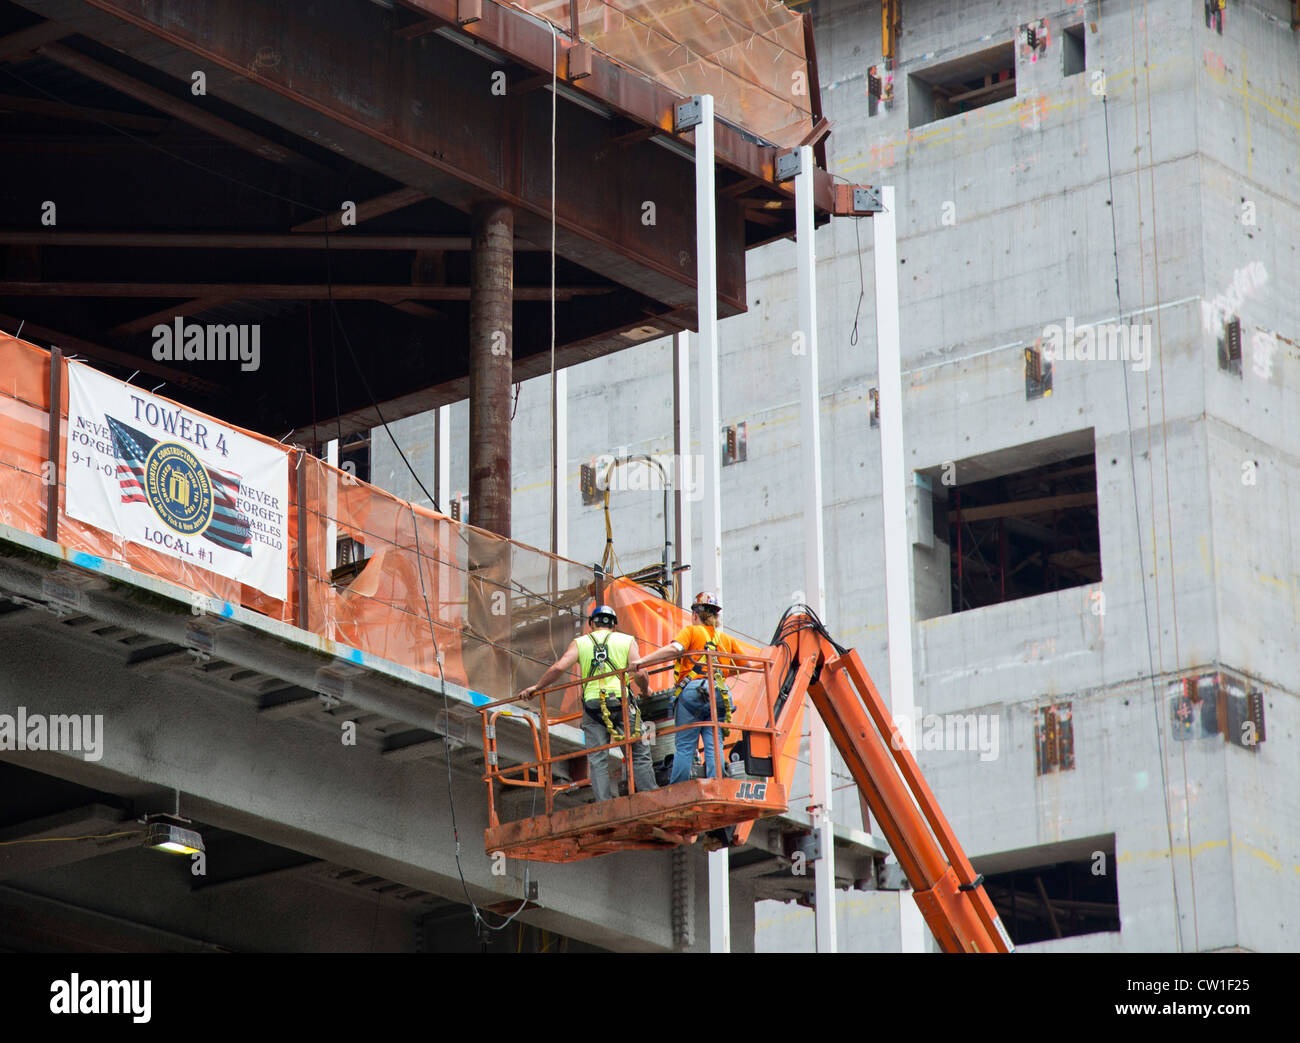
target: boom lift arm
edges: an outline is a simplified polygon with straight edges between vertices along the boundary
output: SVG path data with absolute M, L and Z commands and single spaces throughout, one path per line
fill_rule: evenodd
M 930 929 L 944 952 L 1010 952 L 1014 948 L 993 905 L 943 813 L 857 653 L 836 644 L 812 611 L 801 605 L 786 612 L 772 641 L 776 653 L 787 660 L 775 709 L 780 732 L 782 717 L 795 714 L 806 692 L 821 717 L 913 889 L 914 897 Z M 791 779 L 779 779 L 788 788 Z
M 728 755 L 717 760 L 713 774 L 641 793 L 629 777 L 627 796 L 573 806 L 573 797 L 587 782 L 556 775 L 556 767 L 585 755 L 551 750 L 551 728 L 579 721 L 585 709 L 557 713 L 543 697 L 535 714 L 511 708 L 525 696 L 516 695 L 481 706 L 488 807 L 485 851 L 545 862 L 567 862 L 626 850 L 672 849 L 703 835 L 730 832 L 732 844 L 744 844 L 756 819 L 785 812 L 797 758 L 805 694 L 820 715 L 912 887 L 915 900 L 942 950 L 950 952 L 1009 952 L 1014 948 L 993 906 L 857 653 L 837 645 L 812 610 L 802 604 L 786 611 L 768 648 L 759 654 L 708 651 L 689 654 L 709 660 L 706 669 L 711 719 L 661 729 L 666 735 L 691 729 L 710 729 L 721 738 Z M 531 737 L 532 757 L 506 767 L 500 759 L 497 742 L 498 719 L 521 715 Z M 534 791 L 534 812 L 530 817 L 502 822 L 496 794 L 498 786 Z M 624 684 L 622 731 L 603 747 L 621 747 L 625 765 L 632 760 L 633 722 Z M 738 707 L 730 723 L 719 721 L 716 686 L 725 676 Z M 723 769 L 724 762 L 745 769 L 740 777 Z M 558 797 L 571 806 L 556 807 Z

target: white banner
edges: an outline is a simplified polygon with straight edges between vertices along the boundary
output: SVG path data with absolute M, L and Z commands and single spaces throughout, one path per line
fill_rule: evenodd
M 288 454 L 224 425 L 74 362 L 70 362 L 66 473 L 67 481 L 66 512 L 72 517 L 193 565 L 254 587 L 278 600 L 287 598 Z

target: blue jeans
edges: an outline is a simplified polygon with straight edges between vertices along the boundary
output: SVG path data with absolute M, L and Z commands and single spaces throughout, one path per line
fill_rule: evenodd
M 669 784 L 689 780 L 695 761 L 695 753 L 701 738 L 703 738 L 706 776 L 712 778 L 715 772 L 714 732 L 712 726 L 701 729 L 695 728 L 676 733 L 673 765 Z M 697 679 L 686 684 L 676 700 L 675 725 L 680 726 L 710 720 L 708 700 L 709 687 L 707 679 Z M 721 693 L 718 692 L 718 719 L 721 724 L 725 716 Z

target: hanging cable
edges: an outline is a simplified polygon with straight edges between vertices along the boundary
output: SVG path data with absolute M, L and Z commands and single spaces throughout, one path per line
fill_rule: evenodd
M 503 931 L 527 907 L 529 901 L 527 897 L 531 864 L 525 861 L 524 898 L 517 909 L 499 925 L 489 923 L 470 895 L 461 860 L 461 843 L 457 819 L 452 775 L 450 738 L 447 733 L 450 729 L 451 713 L 438 641 L 424 576 L 424 559 L 421 548 L 418 519 L 413 505 L 407 504 L 413 527 L 417 574 L 438 673 L 439 690 L 443 705 L 444 721 L 448 725 L 443 734 L 448 800 L 454 848 L 453 852 L 459 878 L 466 901 L 470 908 L 479 937 L 483 939 L 483 931 Z
M 144 830 L 128 830 L 116 832 L 77 836 L 30 838 L 7 841 L 0 841 L 0 847 L 42 843 L 109 839 L 135 835 L 144 833 Z
M 1173 894 L 1176 942 L 1178 951 L 1182 951 L 1181 915 L 1176 872 L 1168 778 L 1161 713 L 1162 705 L 1156 673 L 1145 567 L 1141 563 L 1143 556 L 1140 513 L 1138 502 L 1135 455 L 1130 394 L 1125 360 L 1120 359 L 1124 393 L 1131 482 L 1138 549 L 1149 671 L 1155 717 L 1157 748 L 1159 759 L 1170 861 L 1171 882 Z M 1117 321 L 1123 315 L 1118 250 L 1117 224 L 1107 90 L 1103 90 L 1102 96 L 1106 146 L 1107 172 L 1111 214 L 1113 255 L 1115 270 L 1115 292 L 1117 304 Z M 1100 9 L 1096 20 L 1102 24 Z M 1099 32 L 1099 50 L 1102 42 Z
M 1177 608 L 1175 549 L 1172 527 L 1172 502 L 1169 467 L 1169 444 L 1160 298 L 1159 247 L 1157 209 L 1157 196 L 1155 191 L 1150 72 L 1150 39 L 1146 0 L 1143 0 L 1144 74 L 1146 98 L 1147 169 L 1151 200 L 1151 229 L 1156 337 L 1156 351 L 1159 363 L 1162 462 L 1166 502 L 1166 526 L 1169 560 L 1172 631 L 1176 670 L 1182 666 Z M 1189 883 L 1192 911 L 1194 947 L 1199 952 L 1199 920 L 1195 881 L 1193 836 L 1190 815 L 1190 794 L 1188 776 L 1186 743 L 1179 746 L 1183 781 L 1184 820 L 1188 853 Z M 1153 527 L 1155 520 L 1155 499 L 1153 494 L 1152 499 Z M 1149 470 L 1153 470 L 1153 460 L 1149 460 Z M 1136 11 L 1131 9 L 1131 19 L 1135 17 Z M 1137 101 L 1135 92 L 1134 105 L 1136 113 Z M 1145 373 L 1150 371 L 1149 361 Z
M 561 477 L 558 456 L 558 400 L 556 370 L 556 247 L 557 243 L 556 208 L 556 172 L 558 40 L 557 28 L 548 22 L 551 31 L 553 47 L 551 96 L 550 161 L 550 382 L 551 408 L 551 450 L 552 482 L 557 484 L 551 495 L 551 551 L 556 555 L 560 554 L 558 520 L 559 498 L 564 492 L 558 485 Z
M 862 248 L 860 240 L 860 219 L 856 218 L 852 221 L 854 225 L 857 257 L 860 279 L 860 294 L 856 305 L 853 324 L 849 339 L 850 346 L 857 346 L 859 334 L 858 330 L 859 318 L 861 306 L 865 297 L 865 279 L 862 256 Z
M 369 400 L 385 431 L 404 464 L 434 510 L 441 511 L 436 499 L 427 489 L 393 433 L 379 405 L 360 364 L 340 315 L 338 314 L 332 294 L 332 273 L 328 264 L 330 237 L 327 230 L 325 235 L 327 266 L 327 295 L 331 320 L 331 332 L 336 324 L 357 374 Z M 342 445 L 340 416 L 339 425 L 340 450 Z M 337 374 L 336 376 L 336 405 L 337 401 Z

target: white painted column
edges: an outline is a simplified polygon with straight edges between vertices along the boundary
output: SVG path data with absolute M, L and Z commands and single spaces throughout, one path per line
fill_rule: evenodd
M 552 507 L 554 522 L 551 538 L 551 553 L 567 559 L 569 533 L 566 489 L 568 449 L 567 426 L 567 369 L 557 369 L 554 376 L 553 400 L 554 425 L 552 434 L 554 442 L 554 455 L 552 477 Z M 561 577 L 561 586 L 565 586 L 565 578 Z
M 696 586 L 716 592 L 726 606 L 721 580 L 721 533 L 719 419 L 716 245 L 716 205 L 714 151 L 714 107 L 712 95 L 700 95 L 701 121 L 695 129 L 695 162 L 697 261 L 697 306 L 699 331 L 700 443 L 703 463 L 700 485 L 703 493 L 702 514 L 702 553 Z M 726 848 L 709 853 L 710 952 L 730 952 L 729 852 Z
M 327 481 L 327 493 L 325 510 L 326 520 L 325 546 L 326 560 L 326 576 L 328 577 L 337 566 L 337 525 L 335 520 L 338 515 L 338 483 L 340 479 Z M 339 465 L 339 440 L 332 439 L 327 442 L 325 462 L 336 469 Z
M 695 462 L 690 457 L 690 437 L 691 423 L 689 333 L 682 331 L 675 335 L 673 347 L 674 399 L 673 436 L 674 440 L 675 472 L 673 476 L 676 520 L 674 535 L 677 564 L 688 567 L 692 562 L 692 535 L 690 493 L 700 480 Z M 690 590 L 695 578 L 690 570 L 677 573 L 679 589 L 678 607 L 686 607 L 691 601 Z
M 435 493 L 438 503 L 438 511 L 450 517 L 451 484 L 450 467 L 451 419 L 451 406 L 442 406 L 435 409 Z
M 897 723 L 914 720 L 914 689 L 912 635 L 913 606 L 909 567 L 912 554 L 906 515 L 906 464 L 903 441 L 897 245 L 893 187 L 881 188 L 883 210 L 873 216 L 878 363 L 887 620 L 891 710 Z M 925 952 L 925 926 L 919 910 L 909 892 L 900 892 L 901 952 Z
M 798 337 L 794 346 L 799 371 L 805 601 L 825 620 L 825 581 L 820 429 L 820 404 L 818 359 L 813 148 L 805 146 L 799 149 L 799 172 L 795 180 L 796 198 L 796 244 L 799 294 Z M 815 864 L 816 951 L 837 952 L 836 902 L 832 808 L 831 742 L 825 724 L 807 698 L 807 718 L 810 723 L 810 764 L 813 826 L 819 839 L 820 855 Z
M 451 517 L 451 406 L 445 405 L 435 409 L 435 458 L 434 493 L 437 499 L 438 510 L 447 517 Z M 453 566 L 440 563 L 436 568 L 437 580 L 437 602 L 434 608 L 435 617 L 440 618 L 450 602 L 460 600 L 459 582 L 460 574 Z M 449 556 L 453 562 L 456 558 L 457 548 L 448 546 L 440 557 Z M 439 525 L 440 530 L 450 527 Z

